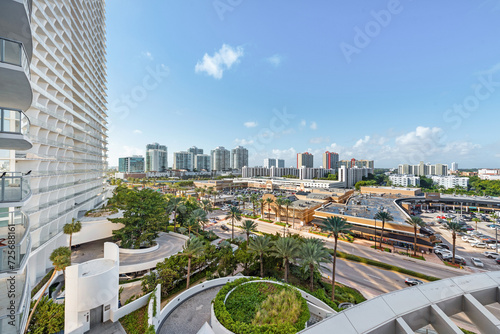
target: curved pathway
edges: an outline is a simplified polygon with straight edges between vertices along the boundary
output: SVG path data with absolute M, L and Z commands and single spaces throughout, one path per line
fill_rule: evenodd
M 218 286 L 204 291 L 197 294 L 188 299 L 178 306 L 165 320 L 160 326 L 157 332 L 159 334 L 196 334 L 206 321 L 210 324 L 211 308 L 211 302 L 223 286 Z

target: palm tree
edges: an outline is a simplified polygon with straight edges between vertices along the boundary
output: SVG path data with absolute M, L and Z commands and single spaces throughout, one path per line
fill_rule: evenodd
M 285 198 L 279 197 L 275 200 L 276 207 L 277 219 L 275 220 L 280 221 L 281 221 L 281 209 L 284 204 L 285 204 L 284 199 Z
M 289 263 L 295 258 L 299 255 L 300 246 L 296 239 L 288 237 L 281 237 L 275 241 L 271 250 L 271 254 L 276 257 L 283 259 L 285 266 L 285 270 L 284 279 L 287 284 L 288 282 Z
M 288 225 L 289 217 L 289 205 L 290 207 L 293 203 L 289 198 L 285 198 L 283 202 L 284 202 L 283 205 L 285 206 L 286 212 L 286 222 Z
M 269 197 L 265 199 L 265 202 L 268 206 L 268 220 L 270 220 L 271 206 L 274 202 L 272 198 Z
M 412 216 L 405 221 L 405 222 L 410 225 L 414 227 L 414 256 L 416 256 L 417 242 L 417 231 L 418 227 L 423 227 L 425 224 L 421 218 L 417 216 Z
M 474 221 L 476 226 L 476 232 L 478 229 L 478 222 L 479 222 L 482 220 L 476 217 L 471 219 L 473 220 L 471 221 Z
M 187 277 L 186 290 L 189 289 L 190 278 L 191 266 L 191 260 L 193 257 L 197 257 L 203 252 L 204 248 L 203 240 L 199 238 L 195 237 L 194 238 L 188 239 L 183 247 L 183 252 L 178 255 L 189 257 L 188 258 L 188 266 Z
M 167 205 L 167 210 L 174 213 L 174 231 L 176 231 L 177 220 L 176 220 L 178 211 L 179 212 L 185 212 L 186 208 L 183 199 L 179 197 L 174 197 L 169 200 L 169 201 Z
M 191 213 L 190 218 L 191 219 L 196 222 L 196 223 L 199 227 L 200 224 L 203 228 L 203 230 L 205 229 L 205 225 L 208 223 L 208 219 L 206 213 L 202 208 L 197 208 L 199 209 L 196 209 Z
M 248 196 L 243 195 L 242 197 L 241 195 L 241 199 L 243 203 L 243 210 L 247 209 L 246 208 L 246 202 L 248 202 Z
M 213 206 L 212 206 L 210 201 L 205 199 L 204 199 L 200 201 L 200 206 L 206 213 L 208 216 L 208 213 L 213 211 Z
M 60 247 L 53 250 L 49 258 L 52 263 L 54 267 L 53 272 L 48 282 L 45 286 L 40 296 L 33 307 L 29 316 L 26 327 L 25 332 L 26 333 L 33 315 L 38 304 L 44 295 L 47 288 L 51 283 L 55 275 L 59 271 L 65 271 L 66 267 L 71 266 L 71 251 L 66 247 Z
M 260 237 L 253 238 L 248 245 L 248 251 L 253 254 L 258 255 L 260 258 L 260 276 L 264 278 L 263 260 L 263 256 L 270 250 L 271 246 L 271 241 L 270 237 L 266 236 L 258 236 Z
M 374 219 L 381 220 L 382 222 L 382 227 L 380 240 L 379 245 L 380 250 L 382 247 L 382 241 L 384 232 L 385 224 L 386 222 L 393 221 L 394 219 L 392 215 L 389 212 L 385 211 L 380 211 L 376 213 Z
M 197 229 L 197 231 L 199 227 L 199 223 L 192 217 L 191 217 L 185 222 L 185 226 L 187 227 L 189 237 L 191 235 L 191 231 L 194 229 Z
M 305 240 L 300 250 L 300 256 L 301 262 L 303 267 L 308 268 L 310 275 L 310 288 L 312 292 L 314 288 L 314 272 L 318 267 L 321 262 L 325 262 L 329 260 L 329 254 L 323 243 L 320 239 L 310 238 Z
M 336 269 L 337 247 L 339 234 L 349 232 L 352 225 L 348 224 L 346 219 L 338 216 L 334 216 L 332 217 L 328 217 L 324 222 L 324 230 L 329 231 L 329 236 L 333 234 L 334 240 L 334 245 L 332 275 L 332 301 L 336 300 L 335 299 L 335 279 Z
M 449 221 L 445 224 L 447 224 L 447 228 L 452 232 L 453 250 L 453 252 L 452 263 L 455 264 L 455 257 L 456 243 L 456 239 L 457 233 L 462 232 L 465 230 L 463 226 L 456 222 L 452 221 Z
M 225 218 L 226 219 L 231 219 L 232 231 L 232 238 L 234 241 L 234 221 L 241 221 L 241 211 L 236 207 L 232 205 Z
M 259 198 L 257 194 L 252 194 L 249 199 L 252 204 L 252 213 L 255 218 L 255 207 L 258 202 Z
M 247 220 L 243 221 L 243 229 L 245 230 L 247 238 L 247 246 L 249 242 L 249 237 L 251 232 L 253 232 L 257 230 L 257 223 L 251 220 Z
M 72 235 L 73 233 L 77 233 L 81 231 L 82 225 L 80 221 L 75 221 L 75 218 L 73 218 L 71 223 L 68 223 L 63 226 L 63 230 L 64 234 L 66 234 L 70 235 L 69 244 L 69 248 L 71 251 L 72 243 Z
M 261 198 L 258 200 L 260 207 L 261 218 L 264 218 L 264 209 L 265 203 L 264 199 Z

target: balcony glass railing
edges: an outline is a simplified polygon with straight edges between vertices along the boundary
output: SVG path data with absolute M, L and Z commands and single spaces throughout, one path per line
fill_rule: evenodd
M 15 271 L 22 267 L 26 259 L 30 249 L 29 222 L 28 218 L 22 211 L 9 211 L 7 209 L 0 209 L 0 272 L 11 271 Z
M 31 194 L 31 189 L 29 183 L 29 177 L 22 173 L 16 172 L 0 172 L 0 203 L 16 202 L 20 202 L 26 200 Z
M 17 134 L 28 135 L 30 126 L 30 122 L 28 117 L 21 111 L 17 110 L 5 109 L 0 108 L 0 132 L 5 133 L 12 133 Z
M 27 75 L 30 76 L 29 63 L 26 52 L 22 43 L 11 40 L 4 38 L 0 38 L 0 62 L 14 65 L 22 67 Z
M 27 268 L 24 272 L 14 275 L 9 275 L 0 279 L 0 333 L 5 334 L 15 334 L 22 333 L 26 322 L 29 311 L 30 298 L 27 297 L 30 290 L 29 285 L 29 281 L 27 278 Z M 17 293 L 13 295 L 8 292 L 13 290 Z M 13 307 L 12 311 L 8 307 Z

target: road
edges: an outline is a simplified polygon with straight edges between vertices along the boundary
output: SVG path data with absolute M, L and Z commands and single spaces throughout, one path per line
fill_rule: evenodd
M 359 263 L 338 258 L 337 260 L 336 281 L 343 284 L 350 286 L 359 290 L 365 297 L 369 299 L 388 292 L 399 290 L 406 287 L 404 281 L 406 277 L 412 277 L 406 275 Z M 231 237 L 231 231 L 223 231 L 220 226 L 228 222 L 223 222 L 207 228 L 207 230 L 211 230 L 220 237 L 226 239 Z M 279 228 L 279 226 L 273 225 L 267 223 L 263 223 L 262 227 L 259 223 L 259 231 L 270 233 L 276 232 L 274 228 Z M 321 271 L 324 276 L 331 277 L 332 267 L 332 263 L 326 263 L 321 265 Z M 235 228 L 235 237 L 246 237 L 245 233 L 239 228 Z M 325 246 L 333 248 L 333 243 L 328 242 Z M 456 273 L 450 274 L 450 276 L 456 276 Z M 360 251 L 359 253 L 365 255 Z

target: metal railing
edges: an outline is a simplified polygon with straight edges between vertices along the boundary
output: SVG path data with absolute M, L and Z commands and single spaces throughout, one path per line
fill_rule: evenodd
M 13 283 L 15 287 L 15 290 L 21 292 L 15 294 L 14 298 L 0 298 L 0 333 L 5 334 L 15 334 L 22 333 L 27 321 L 27 317 L 29 312 L 30 299 L 28 295 L 30 291 L 29 280 L 27 277 L 27 268 L 23 273 L 14 275 L 14 280 L 12 280 L 12 276 L 7 276 L 4 278 L 0 279 L 0 287 L 4 289 L 10 289 L 10 285 Z M 8 307 L 12 305 L 14 306 L 14 311 L 12 314 L 8 308 Z M 2 295 L 8 291 L 1 291 Z
M 1 37 L 0 38 L 0 62 L 18 66 L 21 66 L 24 70 L 28 77 L 30 77 L 30 71 L 28 58 L 23 44 L 19 42 Z
M 26 214 L 21 211 L 12 211 L 8 212 L 0 212 L 0 272 L 11 271 L 15 271 L 23 266 L 31 247 L 31 241 L 29 233 L 29 220 Z
M 18 202 L 23 201 L 28 198 L 31 194 L 31 190 L 29 182 L 29 177 L 22 173 L 18 172 L 0 172 L 0 203 L 13 202 Z
M 5 133 L 12 133 L 17 134 L 28 135 L 30 126 L 30 121 L 28 117 L 22 111 L 18 110 L 6 109 L 0 108 L 0 132 Z

